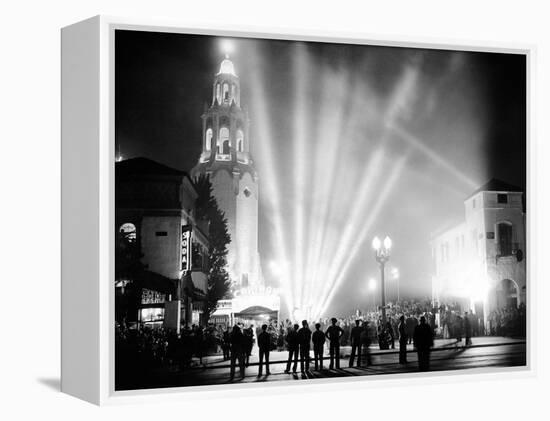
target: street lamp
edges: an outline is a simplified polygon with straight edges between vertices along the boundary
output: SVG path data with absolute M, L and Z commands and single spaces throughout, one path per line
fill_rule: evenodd
M 372 246 L 375 252 L 375 259 L 379 264 L 381 276 L 381 280 L 382 320 L 382 324 L 384 330 L 386 326 L 386 308 L 385 295 L 384 270 L 386 262 L 388 262 L 390 257 L 390 252 L 392 245 L 392 241 L 387 235 L 382 242 L 378 237 L 375 237 L 372 242 Z

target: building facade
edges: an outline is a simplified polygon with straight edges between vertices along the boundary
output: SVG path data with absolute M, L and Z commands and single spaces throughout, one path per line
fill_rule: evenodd
M 228 246 L 227 265 L 231 283 L 232 297 L 229 302 L 220 302 L 218 314 L 214 317 L 220 317 L 220 313 L 235 316 L 247 309 L 240 298 L 246 293 L 249 298 L 246 303 L 253 302 L 266 311 L 279 311 L 279 297 L 272 292 L 267 295 L 261 270 L 260 257 L 258 251 L 258 174 L 250 151 L 249 120 L 248 112 L 241 104 L 240 91 L 240 81 L 231 60 L 226 56 L 213 80 L 211 102 L 202 115 L 203 126 L 201 143 L 202 149 L 198 163 L 191 172 L 193 177 L 203 174 L 207 175 L 212 183 L 213 193 L 219 207 L 225 215 L 231 240 Z
M 202 310 L 207 289 L 208 259 L 208 248 L 207 225 L 195 219 L 194 212 L 197 193 L 188 175 L 145 158 L 135 158 L 116 163 L 115 217 L 117 234 L 116 257 L 116 272 L 117 322 L 148 324 L 155 326 L 161 325 L 179 331 L 182 325 L 203 323 Z
M 464 310 L 473 312 L 481 319 L 486 321 L 492 311 L 509 307 L 518 307 L 526 302 L 526 230 L 523 192 L 519 188 L 494 179 L 475 191 L 464 201 L 465 217 L 463 222 L 433 237 L 431 242 L 434 273 L 432 280 L 432 294 L 434 302 L 441 304 L 453 302 L 459 303 Z

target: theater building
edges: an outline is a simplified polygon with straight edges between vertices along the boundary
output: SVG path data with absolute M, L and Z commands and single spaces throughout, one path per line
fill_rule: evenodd
M 526 301 L 526 243 L 524 199 L 521 189 L 501 181 L 493 179 L 471 194 L 464 202 L 464 221 L 432 237 L 431 245 L 434 270 L 432 281 L 432 296 L 436 305 L 453 302 L 459 303 L 464 311 L 470 311 L 486 322 L 489 315 L 493 310 L 509 307 L 517 307 Z
M 197 192 L 187 174 L 145 158 L 136 158 L 117 162 L 115 183 L 116 221 L 116 317 L 118 322 L 156 326 L 163 326 L 179 330 L 183 324 L 203 323 L 202 311 L 207 287 L 208 259 L 208 240 L 206 223 L 195 220 L 194 213 Z
M 213 322 L 224 317 L 232 322 L 236 314 L 245 313 L 248 318 L 256 316 L 260 319 L 266 314 L 278 314 L 280 305 L 279 295 L 265 286 L 261 270 L 260 257 L 258 251 L 258 202 L 259 198 L 258 173 L 250 151 L 249 120 L 248 111 L 241 104 L 241 93 L 240 80 L 231 61 L 227 55 L 221 63 L 218 73 L 214 75 L 210 102 L 202 116 L 202 124 L 201 153 L 197 164 L 192 171 L 193 178 L 203 173 L 209 176 L 218 205 L 225 215 L 231 240 L 228 246 L 227 267 L 231 282 L 231 296 L 218 304 L 218 311 L 213 314 Z M 248 297 L 243 301 L 242 296 Z

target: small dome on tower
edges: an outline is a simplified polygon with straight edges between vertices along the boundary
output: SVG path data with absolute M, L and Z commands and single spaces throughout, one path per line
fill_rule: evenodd
M 219 74 L 230 74 L 234 76 L 237 76 L 234 69 L 234 66 L 228 55 L 226 55 L 225 59 L 221 62 L 220 69 L 218 73 Z

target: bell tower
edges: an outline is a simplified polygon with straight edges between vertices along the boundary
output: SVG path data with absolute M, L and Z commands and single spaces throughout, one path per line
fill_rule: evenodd
M 240 91 L 240 81 L 235 71 L 234 65 L 227 54 L 220 65 L 219 71 L 214 75 L 210 105 L 205 105 L 205 110 L 202 116 L 202 151 L 198 163 L 192 170 L 193 177 L 203 174 L 209 175 L 215 197 L 228 222 L 228 230 L 231 237 L 227 257 L 229 274 L 234 288 L 242 288 L 263 286 L 258 250 L 258 177 L 249 148 L 249 121 L 247 109 L 241 106 Z

